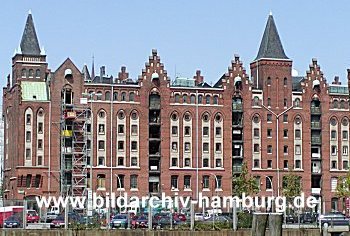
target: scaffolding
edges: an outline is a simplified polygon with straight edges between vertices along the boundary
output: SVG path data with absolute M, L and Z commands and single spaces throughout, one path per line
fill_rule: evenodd
M 91 145 L 88 138 L 91 127 L 90 117 L 91 112 L 88 106 L 71 104 L 73 99 L 66 99 L 68 92 L 64 90 L 63 92 L 61 108 L 61 183 L 61 196 L 87 196 L 88 178 L 87 165 L 90 152 L 89 151 Z

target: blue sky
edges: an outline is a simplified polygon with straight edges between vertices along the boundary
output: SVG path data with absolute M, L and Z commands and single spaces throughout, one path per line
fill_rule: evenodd
M 293 65 L 303 76 L 313 58 L 317 58 L 329 83 L 335 75 L 340 75 L 342 83 L 346 82 L 346 68 L 350 68 L 349 17 L 350 1 L 274 1 L 270 0 L 256 1 L 238 1 L 234 0 L 218 1 L 190 1 L 186 0 L 166 1 L 120 1 L 116 0 L 104 1 L 75 0 L 69 1 L 21 1 L 5 1 L 1 4 L 0 15 L 1 42 L 0 47 L 0 63 L 1 85 L 6 85 L 6 76 L 11 70 L 11 58 L 20 41 L 28 11 L 32 11 L 40 45 L 45 47 L 50 69 L 55 70 L 69 56 L 80 69 L 86 62 L 90 67 L 93 53 L 95 57 L 96 72 L 101 65 L 106 65 L 107 74 L 117 75 L 121 65 L 126 65 L 132 78 L 137 78 L 153 48 L 156 48 L 171 78 L 175 77 L 175 67 L 177 76 L 192 77 L 197 69 L 201 69 L 206 81 L 214 82 L 226 71 L 234 54 L 240 55 L 245 67 L 249 69 L 249 64 L 256 55 L 270 9 L 274 16 L 287 56 L 293 59 Z

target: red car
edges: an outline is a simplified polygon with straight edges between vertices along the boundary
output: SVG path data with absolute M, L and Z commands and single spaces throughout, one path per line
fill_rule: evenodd
M 27 218 L 26 216 L 27 223 L 39 223 L 40 218 L 36 211 L 34 210 L 27 210 Z
M 182 221 L 182 222 L 186 221 L 186 216 L 184 214 L 178 213 L 174 213 L 173 215 L 173 219 L 176 221 Z

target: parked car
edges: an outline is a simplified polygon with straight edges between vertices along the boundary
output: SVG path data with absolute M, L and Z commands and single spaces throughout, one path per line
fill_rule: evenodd
M 181 221 L 178 221 L 174 219 L 170 219 L 172 218 L 169 216 L 163 216 L 158 219 L 153 219 L 152 227 L 155 229 L 159 229 L 170 228 L 171 226 L 175 227 L 177 225 L 181 223 Z
M 128 215 L 126 214 L 118 214 L 116 215 L 112 218 L 112 219 L 110 223 L 111 228 L 127 228 L 128 222 Z
M 58 215 L 55 219 L 51 221 L 50 226 L 50 228 L 63 228 L 65 226 L 65 222 L 64 215 L 60 214 L 62 215 Z
M 298 219 L 295 215 L 291 214 L 287 214 L 285 219 L 287 224 L 289 223 L 293 223 L 291 224 L 296 223 L 298 222 Z
M 6 228 L 21 228 L 22 226 L 21 222 L 17 216 L 13 215 L 9 217 L 4 221 L 4 225 L 2 225 Z
M 300 223 L 311 223 L 316 222 L 317 219 L 314 214 L 309 212 L 304 212 L 306 213 L 302 213 L 300 216 Z
M 46 217 L 46 223 L 50 223 L 57 218 L 58 214 L 57 214 L 54 212 L 47 212 Z
M 321 225 L 327 224 L 330 226 L 349 226 L 350 224 L 350 219 L 348 218 L 343 214 L 339 212 L 331 212 L 333 213 L 329 213 L 322 215 L 320 215 L 319 220 Z
M 181 221 L 185 222 L 187 219 L 185 215 L 186 214 L 177 213 L 173 213 L 173 219 L 175 219 L 177 221 Z
M 26 217 L 27 223 L 39 223 L 40 218 L 36 211 L 34 210 L 27 210 L 27 219 Z

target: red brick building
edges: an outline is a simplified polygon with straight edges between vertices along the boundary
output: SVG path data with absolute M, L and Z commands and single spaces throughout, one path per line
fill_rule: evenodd
M 238 56 L 234 57 L 226 73 L 211 87 L 198 70 L 193 78 L 177 78 L 172 82 L 157 52 L 153 50 L 138 79 L 131 79 L 124 66 L 116 77 L 105 75 L 105 68 L 101 67 L 100 73 L 97 77 L 93 67 L 90 75 L 87 65 L 81 70 L 68 58 L 54 71 L 48 68 L 45 53 L 40 49 L 31 14 L 29 14 L 19 49 L 12 59 L 12 75 L 8 77 L 8 84 L 3 90 L 3 107 L 5 122 L 4 194 L 6 199 L 19 199 L 45 195 L 82 195 L 90 188 L 102 194 L 113 192 L 139 196 L 164 193 L 170 196 L 176 193 L 197 199 L 198 192 L 208 195 L 230 196 L 232 192 L 232 176 L 240 173 L 243 161 L 247 163 L 250 173 L 258 179 L 261 190 L 259 195 L 282 195 L 283 177 L 290 170 L 301 177 L 303 192 L 307 195 L 315 195 L 323 204 L 326 210 L 335 209 L 342 210 L 344 199 L 337 199 L 335 193 L 337 178 L 348 171 L 349 161 L 349 88 L 340 84 L 338 78 L 331 84 L 327 83 L 315 58 L 305 76 L 292 76 L 292 60 L 286 56 L 272 15 L 269 16 L 258 54 L 254 61 L 250 64 L 251 74 L 249 78 Z

